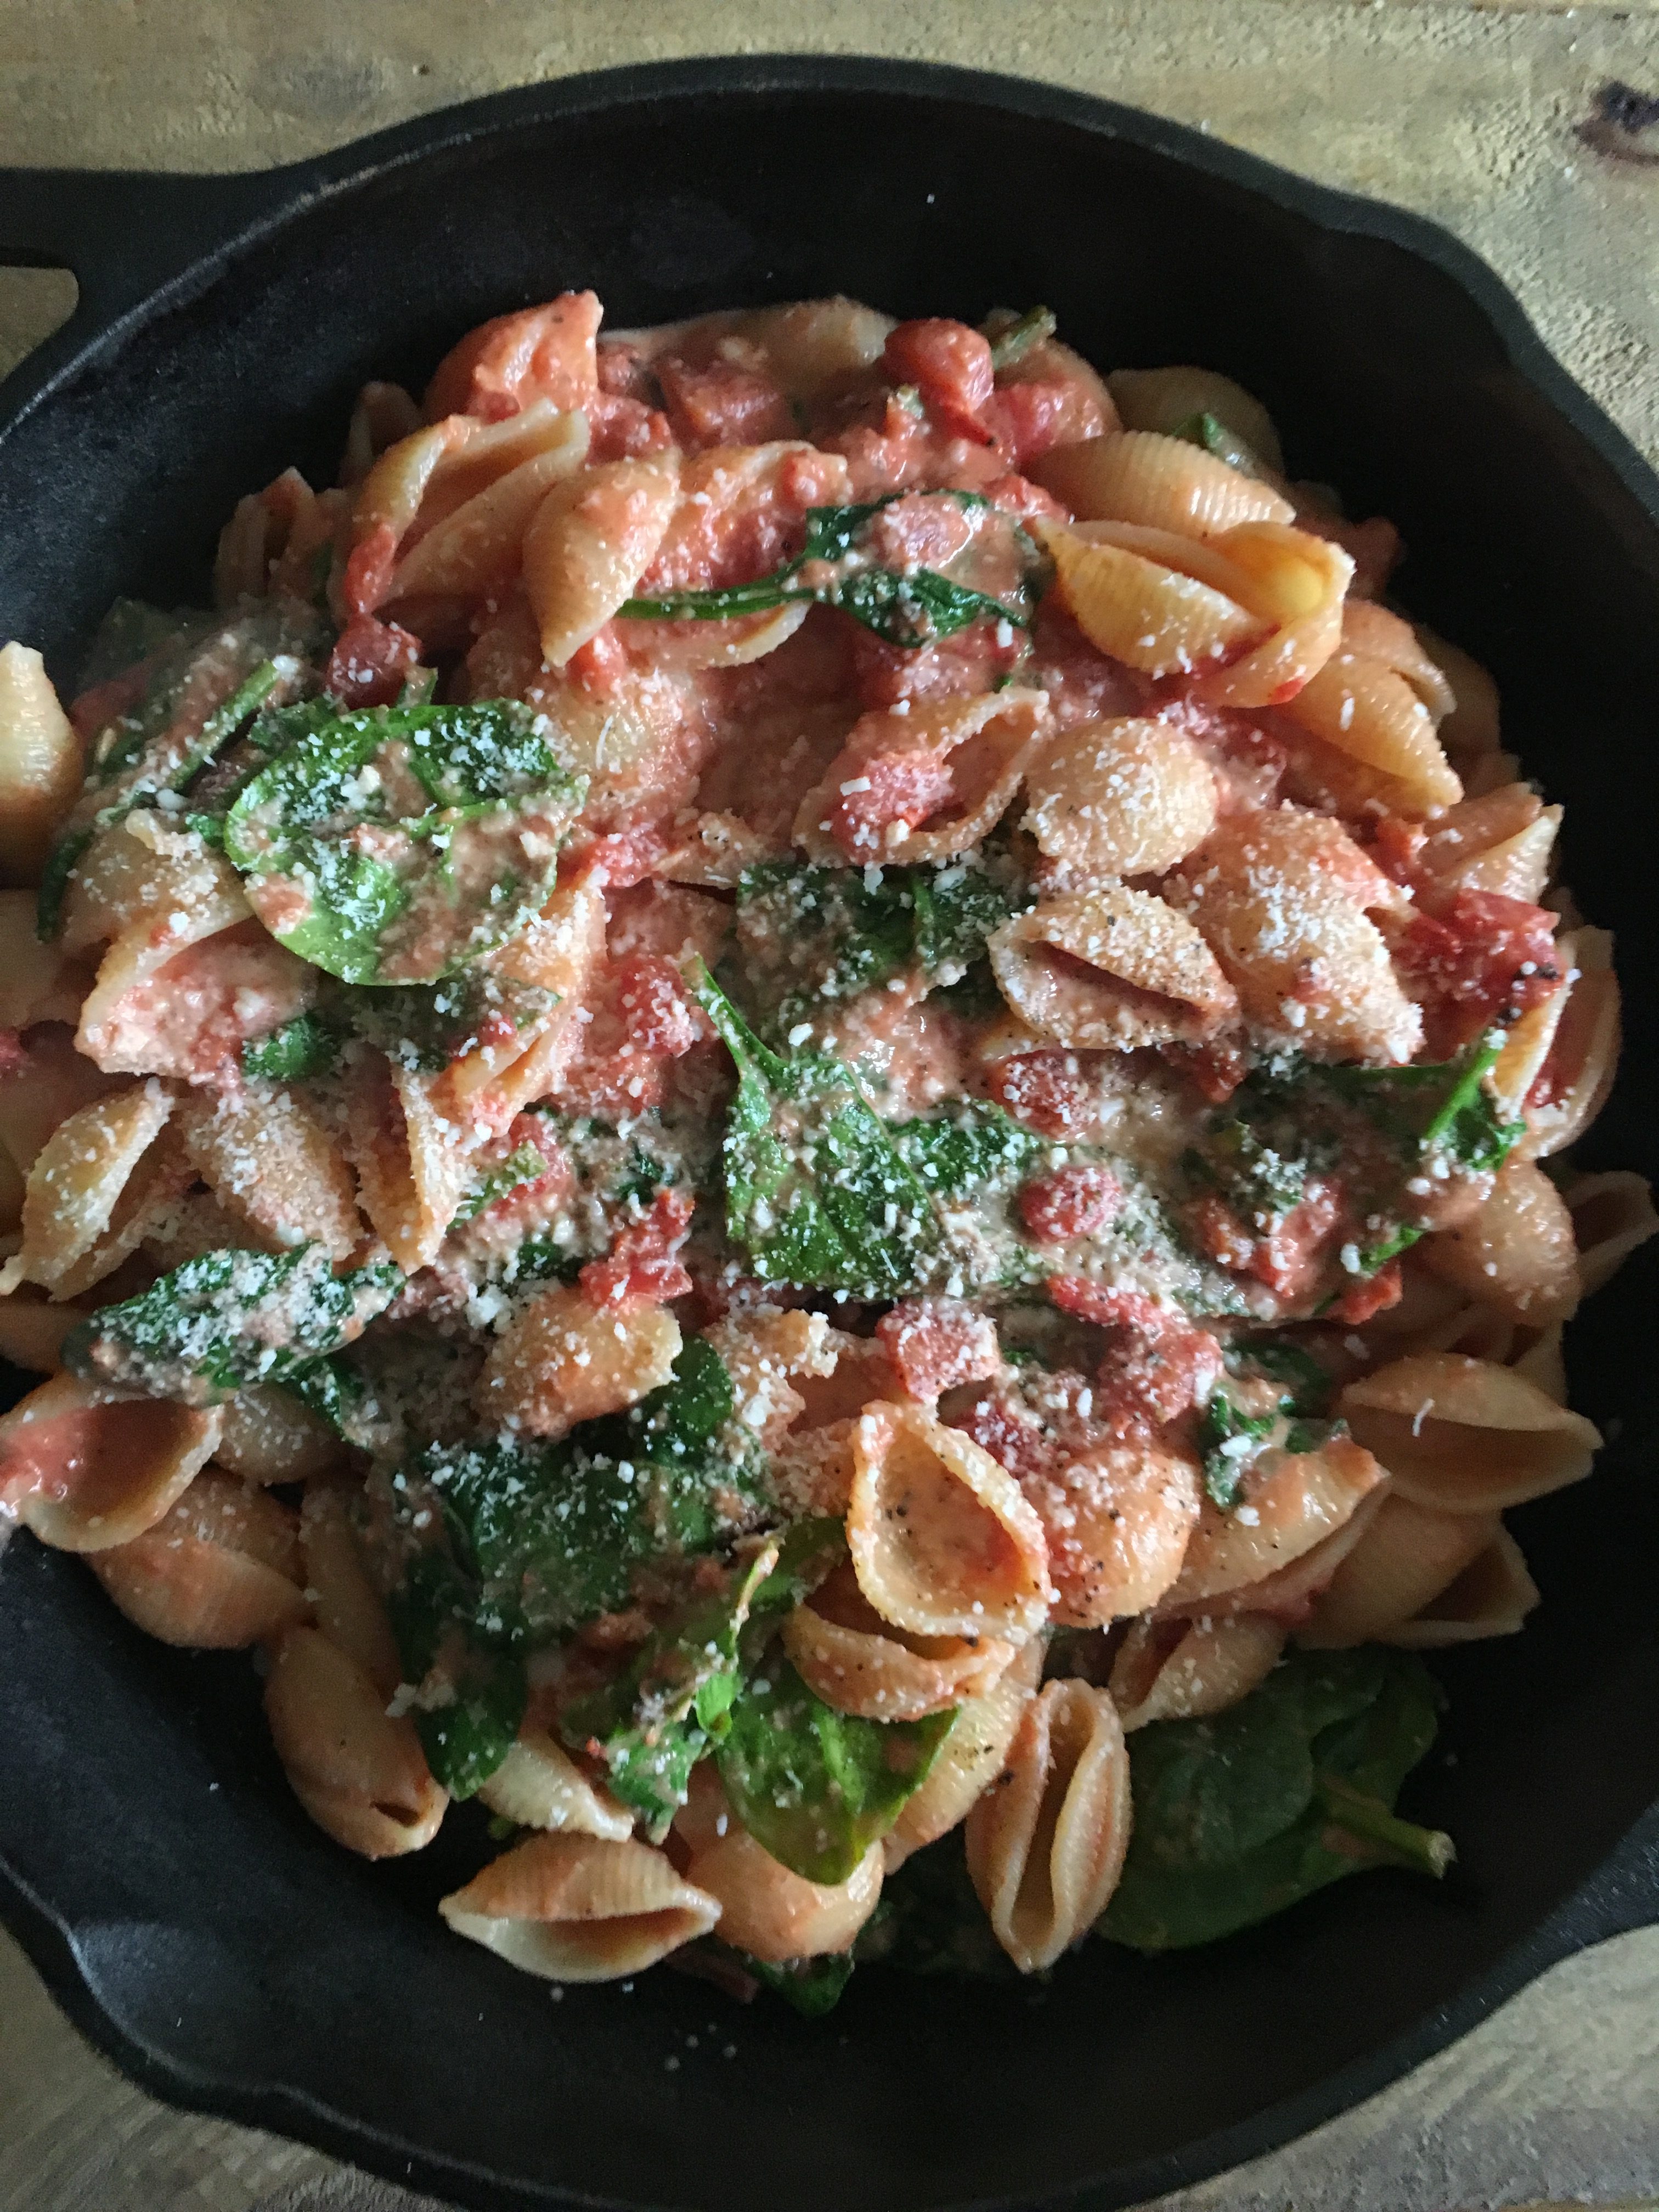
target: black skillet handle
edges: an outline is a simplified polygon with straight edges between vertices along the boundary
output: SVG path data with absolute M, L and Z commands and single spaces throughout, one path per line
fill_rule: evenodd
M 66 331 L 79 338 L 119 319 L 126 311 L 182 274 L 195 261 L 235 240 L 295 189 L 292 172 L 196 176 L 142 172 L 0 168 L 0 262 L 16 265 L 69 268 L 76 279 L 79 300 Z

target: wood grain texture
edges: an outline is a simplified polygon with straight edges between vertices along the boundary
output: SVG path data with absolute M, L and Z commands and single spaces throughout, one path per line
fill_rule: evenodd
M 1333 185 L 1398 201 L 1447 224 L 1499 270 L 1559 357 L 1654 459 L 1659 459 L 1659 125 L 1615 133 L 1597 149 L 1577 136 L 1609 82 L 1659 93 L 1658 0 L 0 0 L 0 156 L 9 162 L 225 169 L 292 160 L 450 101 L 578 70 L 701 52 L 835 51 L 957 61 L 1059 82 L 1157 110 Z M 1561 1967 L 1413 2079 L 1286 2152 L 1164 2204 L 1161 2212 L 1430 2212 L 1571 2199 L 1607 2206 L 1659 2197 L 1659 1931 L 1626 1938 Z M 169 2112 L 123 2081 L 57 2016 L 16 1948 L 0 1938 L 0 2212 L 422 2212 L 413 2200 L 259 2134 Z M 17 357 L 65 312 L 72 294 L 58 275 L 0 270 L 0 367 Z

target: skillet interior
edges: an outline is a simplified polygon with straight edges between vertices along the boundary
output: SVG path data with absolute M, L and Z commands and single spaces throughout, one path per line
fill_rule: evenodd
M 1659 1273 L 1649 1251 L 1572 1332 L 1575 1402 L 1617 1434 L 1595 1483 L 1516 1516 L 1546 1603 L 1524 1636 L 1437 1665 L 1453 1701 L 1444 1741 L 1407 1806 L 1457 1835 L 1462 1869 L 1442 1890 L 1388 1874 L 1340 1886 L 1263 1931 L 1155 1965 L 1094 1945 L 1046 1988 L 1006 1995 L 866 1973 L 827 2027 L 728 2002 L 672 1974 L 550 2002 L 546 1990 L 447 1936 L 429 1908 L 476 1855 L 478 1824 L 460 1814 L 419 1857 L 371 1870 L 310 1828 L 269 1752 L 246 1662 L 173 1654 L 129 1631 L 76 1564 L 19 1540 L 0 1565 L 0 1855 L 17 1884 L 9 1909 L 84 2026 L 162 2092 L 258 2119 L 481 2203 L 551 2201 L 556 2189 L 617 2204 L 848 2210 L 1022 2200 L 1085 2185 L 1093 2204 L 1123 2203 L 1264 2147 L 1378 2083 L 1573 1941 L 1659 1912 L 1659 1872 L 1627 1854 L 1626 1891 L 1534 1934 L 1659 1796 L 1654 1390 L 1644 1364 Z M 1514 364 L 1509 332 L 1418 246 L 1435 234 L 1314 192 L 1143 117 L 963 74 L 805 63 L 672 69 L 549 91 L 392 135 L 401 160 L 371 147 L 324 168 L 343 179 L 83 363 L 0 438 L 0 629 L 46 646 L 58 672 L 118 590 L 199 598 L 216 530 L 236 495 L 291 460 L 327 482 L 356 386 L 370 373 L 420 380 L 460 330 L 504 307 L 591 283 L 617 325 L 840 289 L 913 314 L 1048 301 L 1069 339 L 1104 366 L 1193 360 L 1224 368 L 1263 396 L 1284 431 L 1293 471 L 1337 483 L 1353 512 L 1391 514 L 1413 549 L 1401 588 L 1412 608 L 1495 667 L 1510 744 L 1567 808 L 1565 872 L 1594 919 L 1619 931 L 1630 1035 L 1618 1092 L 1586 1149 L 1586 1164 L 1658 1169 L 1646 825 L 1658 818 L 1659 530 L 1601 453 Z

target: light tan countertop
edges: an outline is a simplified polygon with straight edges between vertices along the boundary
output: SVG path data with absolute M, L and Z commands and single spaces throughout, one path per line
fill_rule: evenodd
M 1659 93 L 1658 0 L 0 0 L 0 162 L 212 169 L 258 167 L 304 155 L 460 98 L 589 68 L 684 54 L 793 51 L 865 52 L 954 62 L 1048 79 L 1158 111 L 1330 184 L 1397 201 L 1444 222 L 1498 269 L 1559 358 L 1652 459 L 1659 461 L 1659 132 L 1607 125 L 1607 88 Z M 1160 2211 L 1431 2212 L 1573 2200 L 1606 2207 L 1659 2201 L 1659 1930 L 1624 1937 L 1559 1967 L 1411 2079 L 1285 2152 L 1164 2203 Z M 0 1936 L 0 2212 L 419 2212 L 414 2200 L 269 2136 L 169 2112 L 119 2079 L 57 2014 L 20 1952 Z M 8 366 L 67 312 L 73 293 L 57 272 L 0 270 L 0 367 Z

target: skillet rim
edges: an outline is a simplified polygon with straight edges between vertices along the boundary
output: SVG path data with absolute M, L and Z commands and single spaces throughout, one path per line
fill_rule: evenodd
M 702 94 L 823 92 L 975 103 L 1007 116 L 1061 124 L 1130 145 L 1260 198 L 1328 234 L 1379 240 L 1441 272 L 1480 313 L 1510 367 L 1613 476 L 1659 545 L 1659 478 L 1633 444 L 1550 353 L 1512 291 L 1474 252 L 1432 220 L 1386 203 L 1325 186 L 1187 126 L 1108 99 L 1003 73 L 876 56 L 701 56 L 582 73 L 459 102 L 273 170 L 189 173 L 0 168 L 0 259 L 72 269 L 80 295 L 69 319 L 0 382 L 0 441 L 70 381 L 149 321 L 207 290 L 225 268 L 304 214 L 398 170 L 541 122 Z M 1400 2035 L 1301 2092 L 1178 2148 L 1113 2169 L 1041 2200 L 1047 2205 L 1127 2206 L 1206 2179 L 1292 2142 L 1416 2069 L 1553 1964 L 1613 1935 L 1659 1922 L 1659 1802 L 1653 1804 L 1582 1885 L 1459 1994 Z M 78 1949 L 74 1925 L 0 1855 L 0 1914 L 73 2024 L 129 2077 L 168 2104 L 277 2132 L 410 2186 L 453 2193 L 477 2207 L 622 2204 L 550 2184 L 511 2179 L 472 2161 L 433 2154 L 284 2084 L 243 2081 L 147 2039 L 120 2018 Z M 1014 2199 L 963 2202 L 953 2212 L 1013 2212 Z

